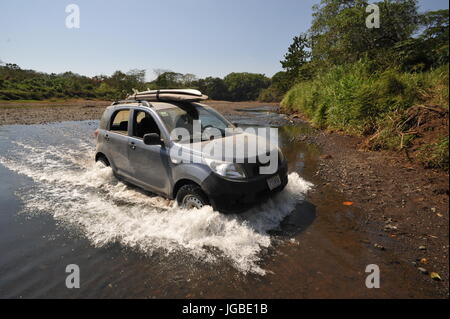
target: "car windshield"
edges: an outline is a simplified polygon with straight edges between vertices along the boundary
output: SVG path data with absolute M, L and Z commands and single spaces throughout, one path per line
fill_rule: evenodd
M 219 130 L 222 136 L 225 136 L 225 129 L 229 128 L 233 128 L 235 127 L 219 113 L 211 108 L 193 104 L 188 105 L 181 105 L 173 108 L 169 108 L 158 110 L 157 112 L 171 134 L 175 129 L 182 128 L 186 129 L 190 135 L 189 141 L 198 140 L 203 140 L 201 136 L 195 136 L 202 133 L 207 129 L 211 128 Z M 201 128 L 201 132 L 193 132 L 194 121 L 199 121 Z M 176 140 L 182 142 L 189 142 L 185 139 L 183 140 Z

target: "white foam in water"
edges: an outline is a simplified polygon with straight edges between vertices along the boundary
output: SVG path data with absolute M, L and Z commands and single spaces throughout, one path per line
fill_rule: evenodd
M 230 260 L 235 268 L 245 273 L 250 272 L 263 275 L 265 271 L 257 265 L 261 257 L 261 250 L 270 246 L 273 241 L 267 231 L 279 227 L 281 221 L 293 211 L 297 203 L 302 200 L 311 185 L 295 173 L 289 174 L 289 182 L 285 190 L 267 202 L 240 215 L 224 215 L 214 211 L 209 206 L 198 210 L 185 210 L 178 208 L 175 203 L 157 196 L 152 196 L 136 188 L 127 186 L 115 179 L 110 168 L 93 163 L 93 144 L 73 137 L 73 144 L 61 146 L 38 145 L 39 143 L 11 142 L 15 144 L 8 154 L 0 155 L 0 163 L 11 170 L 29 177 L 34 180 L 33 185 L 16 193 L 24 201 L 24 213 L 47 213 L 53 215 L 54 219 L 70 227 L 77 227 L 96 247 L 116 243 L 150 254 L 161 249 L 169 253 L 176 251 L 184 251 L 209 262 L 217 261 L 218 254 Z

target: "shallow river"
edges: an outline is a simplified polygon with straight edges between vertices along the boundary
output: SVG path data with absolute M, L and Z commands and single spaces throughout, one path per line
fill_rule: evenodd
M 246 111 L 229 119 L 243 127 L 271 126 L 278 127 L 281 147 L 289 162 L 289 183 L 285 190 L 269 201 L 241 215 L 222 215 L 207 207 L 200 210 L 181 210 L 172 202 L 116 180 L 110 170 L 92 162 L 95 145 L 93 133 L 97 126 L 97 121 L 67 122 L 44 125 L 22 125 L 0 126 L 0 298 L 56 297 L 187 298 L 246 297 L 252 298 L 359 297 L 409 297 L 426 296 L 429 292 L 415 288 L 407 262 L 398 259 L 393 253 L 376 251 L 368 242 L 378 235 L 359 231 L 365 221 L 357 208 L 341 206 L 344 199 L 332 185 L 324 186 L 315 175 L 319 153 L 317 148 L 298 139 L 309 127 L 302 124 L 293 125 L 282 116 L 271 112 L 270 107 Z M 366 276 L 365 269 L 368 264 L 377 264 L 381 268 L 382 284 L 381 289 L 368 289 L 365 284 Z M 69 264 L 79 265 L 81 273 L 81 289 L 67 289 L 65 268 Z

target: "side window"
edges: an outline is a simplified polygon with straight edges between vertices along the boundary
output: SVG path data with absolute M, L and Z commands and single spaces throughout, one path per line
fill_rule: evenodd
M 146 134 L 152 133 L 156 133 L 160 136 L 160 131 L 153 117 L 149 113 L 142 111 L 136 111 L 134 115 L 133 126 L 133 136 L 140 138 L 142 138 Z
M 222 121 L 218 116 L 211 111 L 207 110 L 208 109 L 199 108 L 198 111 L 201 122 L 202 129 L 206 127 L 223 128 L 225 124 L 226 127 L 228 125 Z
M 115 113 L 112 117 L 111 125 L 110 126 L 110 130 L 118 133 L 127 135 L 128 131 L 128 123 L 130 110 L 120 110 Z

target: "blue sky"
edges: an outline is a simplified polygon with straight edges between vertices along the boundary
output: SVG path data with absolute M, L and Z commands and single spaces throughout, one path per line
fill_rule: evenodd
M 153 79 L 153 69 L 168 69 L 183 73 L 193 73 L 200 77 L 213 76 L 222 77 L 231 72 L 248 72 L 263 73 L 270 76 L 282 69 L 279 62 L 294 36 L 307 30 L 311 22 L 311 7 L 319 0 L 154 0 L 150 1 L 126 0 L 42 0 L 38 1 L 20 0 L 0 0 L 0 59 L 5 62 L 16 63 L 22 67 L 47 72 L 58 72 L 71 71 L 90 76 L 98 74 L 110 75 L 116 70 L 127 71 L 134 68 L 147 69 L 148 79 Z M 79 29 L 66 29 L 65 24 L 66 15 L 65 7 L 72 3 L 79 5 L 81 21 Z M 448 8 L 448 0 L 420 0 L 421 11 Z

